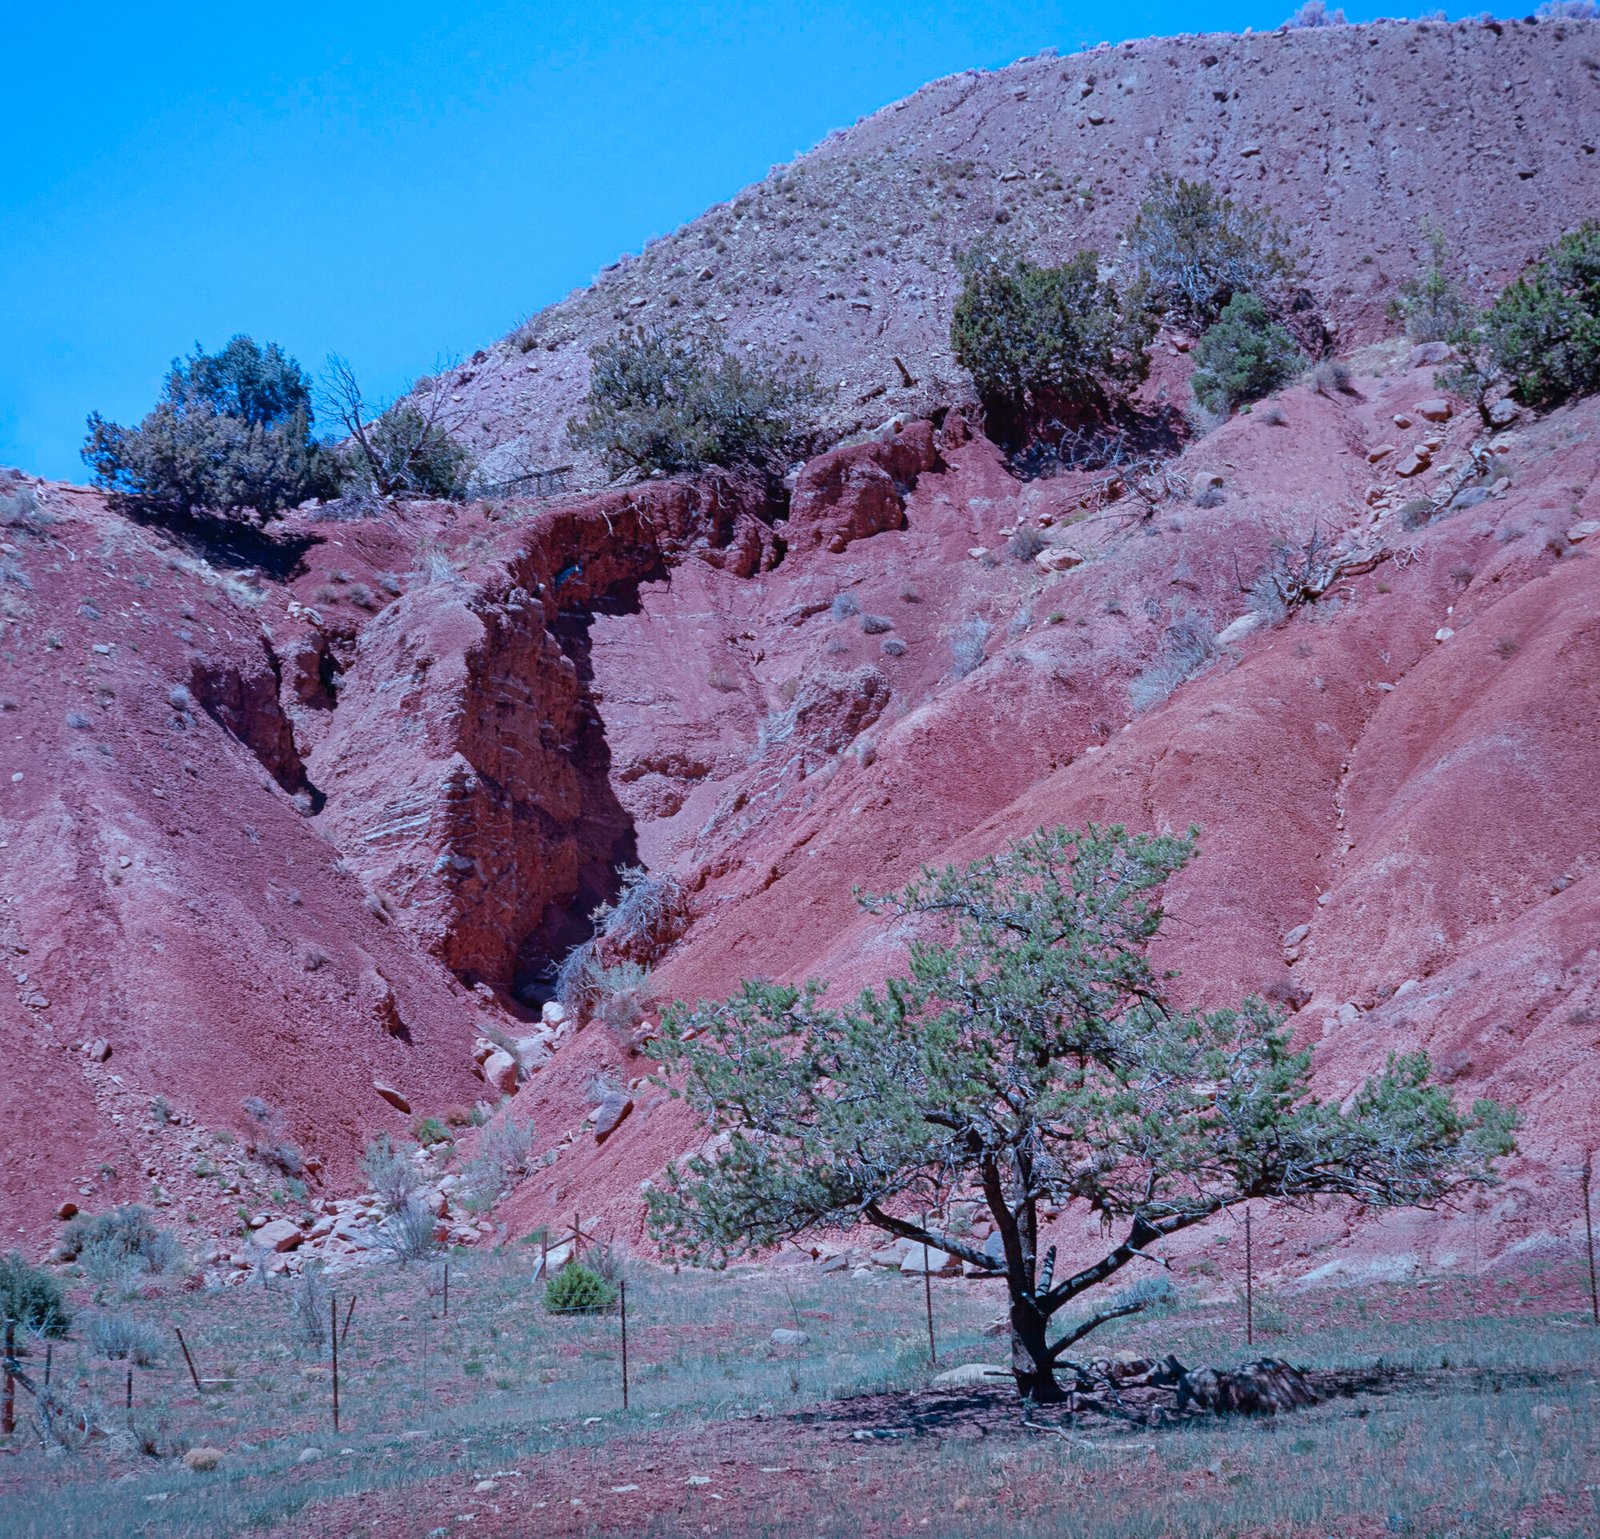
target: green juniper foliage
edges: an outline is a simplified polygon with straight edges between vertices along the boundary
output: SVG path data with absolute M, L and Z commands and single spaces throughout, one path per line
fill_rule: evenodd
M 616 1286 L 597 1272 L 577 1262 L 570 1262 L 552 1276 L 546 1288 L 546 1307 L 553 1311 L 569 1313 L 606 1311 L 615 1304 L 618 1296 Z
M 18 1251 L 0 1256 L 0 1320 L 11 1319 L 23 1330 L 47 1337 L 65 1336 L 71 1322 L 71 1317 L 60 1282 L 46 1270 L 30 1264 Z
M 1196 368 L 1192 380 L 1193 392 L 1202 405 L 1216 411 L 1228 411 L 1241 404 L 1255 401 L 1291 380 L 1304 360 L 1291 334 L 1272 320 L 1258 296 L 1244 292 L 1230 299 L 1219 319 L 1202 334 L 1193 351 Z
M 415 382 L 401 399 L 382 407 L 366 400 L 350 362 L 337 355 L 329 355 L 322 391 L 328 414 L 337 421 L 347 437 L 335 454 L 341 493 L 402 500 L 458 500 L 466 496 L 475 465 L 471 452 L 454 432 L 464 425 L 463 413 L 453 404 L 449 368 Z
M 1240 207 L 1205 181 L 1191 182 L 1162 175 L 1154 180 L 1126 237 L 1141 299 L 1153 310 L 1197 329 L 1214 323 L 1237 294 L 1252 293 L 1267 301 L 1275 313 L 1282 313 L 1282 297 L 1295 280 L 1297 264 L 1283 233 L 1269 214 Z
M 869 1225 L 942 1250 L 1007 1282 L 1016 1384 L 1026 1397 L 1056 1399 L 1055 1366 L 1074 1343 L 1108 1320 L 1146 1308 L 1148 1297 L 1124 1294 L 1049 1341 L 1051 1317 L 1169 1236 L 1248 1199 L 1304 1205 L 1332 1195 L 1375 1207 L 1425 1206 L 1492 1177 L 1493 1160 L 1512 1149 L 1515 1114 L 1486 1101 L 1460 1112 L 1419 1055 L 1395 1058 L 1342 1107 L 1310 1093 L 1311 1053 L 1293 1051 L 1280 1017 L 1258 1000 L 1206 1013 L 1178 1009 L 1145 955 L 1164 918 L 1157 890 L 1194 855 L 1194 838 L 1095 827 L 1039 831 L 992 858 L 925 873 L 896 896 L 862 901 L 912 932 L 908 971 L 837 1009 L 823 1003 L 823 988 L 749 982 L 731 999 L 668 1012 L 658 1051 L 716 1137 L 709 1151 L 676 1164 L 647 1196 L 649 1225 L 669 1251 L 706 1265 L 796 1236 L 815 1226 Z M 1055 1251 L 1039 1255 L 1039 1207 L 1077 1203 L 1123 1233 L 1101 1260 L 1065 1278 L 1054 1276 Z M 985 1201 L 999 1237 L 998 1255 L 916 1215 L 943 1212 L 959 1192 Z
M 715 466 L 773 471 L 806 446 L 823 393 L 813 373 L 794 356 L 780 357 L 760 350 L 747 354 L 730 350 L 718 329 L 639 328 L 591 350 L 592 376 L 584 414 L 569 421 L 567 434 L 575 446 L 593 451 L 614 477 L 631 472 L 680 473 Z
M 309 378 L 275 343 L 262 347 L 240 334 L 215 356 L 198 349 L 188 360 L 175 361 L 164 382 L 162 399 L 137 427 L 127 428 L 90 413 L 83 457 L 94 471 L 94 483 L 135 511 L 157 518 L 184 518 L 200 510 L 225 515 L 252 513 L 261 521 L 331 487 L 333 466 L 311 436 L 313 417 Z
M 1508 286 L 1485 312 L 1468 317 L 1451 339 L 1464 362 L 1442 378 L 1446 384 L 1474 398 L 1482 410 L 1491 389 L 1507 383 L 1518 400 L 1531 407 L 1550 408 L 1569 398 L 1600 390 L 1600 221 L 1590 219 L 1552 244 L 1525 275 Z
M 1429 256 L 1414 276 L 1402 282 L 1389 308 L 1391 317 L 1403 323 L 1406 336 L 1414 342 L 1423 343 L 1451 339 L 1470 317 L 1471 308 L 1453 271 L 1455 265 L 1445 233 L 1435 226 L 1424 231 Z
M 1113 283 L 1100 275 L 1097 253 L 1083 250 L 1060 266 L 1040 266 L 1000 243 L 983 242 L 957 259 L 964 285 L 955 305 L 950 338 L 956 358 L 969 372 L 986 407 L 1016 421 L 1049 407 L 1098 415 L 1121 402 L 1149 373 L 1148 348 L 1155 324 L 1140 308 L 1127 306 Z

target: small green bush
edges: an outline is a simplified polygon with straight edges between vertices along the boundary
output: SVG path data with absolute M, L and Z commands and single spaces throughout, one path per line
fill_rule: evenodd
M 12 1252 L 0 1258 L 0 1317 L 15 1320 L 21 1329 L 48 1337 L 63 1337 L 71 1324 L 71 1316 L 66 1306 L 64 1292 L 58 1280 L 48 1272 L 27 1262 L 19 1252 Z
M 614 477 L 633 472 L 681 473 L 713 466 L 777 471 L 809 442 L 823 393 L 813 373 L 795 356 L 782 357 L 763 349 L 743 354 L 730 351 L 720 331 L 639 328 L 591 350 L 592 378 L 583 414 L 568 421 L 568 437 L 576 447 L 593 452 Z
M 1147 350 L 1155 325 L 1139 306 L 1128 306 L 1112 281 L 1101 277 L 1095 252 L 1083 250 L 1061 266 L 1038 266 L 1007 246 L 985 241 L 957 259 L 963 285 L 954 310 L 950 339 L 957 361 L 969 372 L 987 411 L 999 417 L 1002 434 L 1023 437 L 1027 426 L 1052 410 L 1073 415 L 1104 415 L 1148 376 Z
M 150 1210 L 139 1205 L 126 1205 L 98 1215 L 78 1214 L 69 1221 L 62 1233 L 61 1252 L 65 1258 L 79 1260 L 85 1275 L 98 1289 L 127 1292 L 137 1287 L 140 1278 L 167 1272 L 182 1262 L 182 1251 L 175 1234 L 157 1224 Z
M 1392 318 L 1402 322 L 1407 338 L 1418 343 L 1451 339 L 1470 318 L 1471 307 L 1453 271 L 1454 265 L 1446 236 L 1442 230 L 1431 228 L 1424 233 L 1429 253 L 1417 274 L 1401 283 L 1388 309 Z
M 1297 371 L 1303 358 L 1290 334 L 1270 318 L 1264 304 L 1253 294 L 1238 294 L 1229 301 L 1218 321 L 1204 332 L 1193 350 L 1196 367 L 1191 383 L 1197 400 L 1210 410 L 1225 411 L 1256 400 L 1288 382 Z
M 1297 264 L 1283 233 L 1269 214 L 1240 207 L 1205 181 L 1190 182 L 1163 175 L 1153 181 L 1126 238 L 1143 302 L 1156 312 L 1197 328 L 1214 323 L 1236 295 L 1251 293 L 1280 311 L 1279 297 L 1293 284 Z
M 340 452 L 340 484 L 342 490 L 366 491 L 380 496 L 414 499 L 459 500 L 466 496 L 475 461 L 466 446 L 409 400 L 402 400 L 385 409 L 375 420 L 363 428 L 363 442 L 351 441 Z
M 198 350 L 187 360 L 175 361 L 164 382 L 162 399 L 137 427 L 127 428 L 91 413 L 82 456 L 94 471 L 94 483 L 130 509 L 158 520 L 182 519 L 200 511 L 230 516 L 252 513 L 262 522 L 310 497 L 331 490 L 334 470 L 329 457 L 311 438 L 313 419 L 309 378 L 275 343 L 262 347 L 240 334 L 215 356 Z
M 547 1309 L 557 1313 L 604 1312 L 614 1306 L 617 1298 L 617 1288 L 597 1272 L 579 1263 L 569 1262 L 550 1279 L 546 1287 L 545 1300 Z
M 1516 397 L 1526 405 L 1544 409 L 1600 388 L 1600 220 L 1588 220 L 1549 246 L 1527 274 L 1510 284 L 1482 317 L 1479 330 L 1492 367 L 1508 380 Z

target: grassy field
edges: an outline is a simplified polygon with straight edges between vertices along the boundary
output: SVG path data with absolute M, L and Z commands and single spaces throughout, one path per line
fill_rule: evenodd
M 452 1261 L 447 1319 L 437 1270 L 388 1268 L 357 1275 L 337 1288 L 339 1317 L 357 1299 L 340 1354 L 341 1430 L 333 1431 L 330 1356 L 305 1328 L 289 1284 L 212 1293 L 168 1292 L 115 1305 L 157 1333 L 160 1361 L 135 1371 L 133 1411 L 125 1410 L 126 1365 L 94 1357 L 87 1340 L 91 1305 L 53 1357 L 53 1386 L 98 1426 L 87 1447 L 68 1452 L 41 1437 L 30 1396 L 19 1391 L 19 1429 L 0 1465 L 0 1533 L 22 1539 L 67 1535 L 562 1533 L 1091 1536 L 1362 1535 L 1592 1535 L 1600 1532 L 1600 1334 L 1588 1323 L 1581 1277 L 1561 1267 L 1492 1281 L 1441 1280 L 1260 1298 L 1253 1350 L 1235 1303 L 1183 1304 L 1162 1318 L 1124 1322 L 1093 1337 L 1093 1351 L 1175 1352 L 1186 1364 L 1229 1364 L 1266 1352 L 1307 1368 L 1396 1370 L 1369 1388 L 1275 1420 L 1214 1419 L 1176 1430 L 1116 1429 L 1063 1437 L 1024 1427 L 1006 1390 L 932 1393 L 921 1283 L 889 1275 L 858 1279 L 803 1269 L 702 1274 L 635 1266 L 628 1275 L 630 1408 L 623 1412 L 619 1317 L 550 1316 L 526 1251 Z M 1001 1308 L 993 1287 L 943 1280 L 933 1285 L 940 1367 L 1005 1357 L 1002 1341 L 983 1332 Z M 215 1470 L 184 1469 L 181 1454 L 200 1446 L 223 1450 Z M 773 1348 L 768 1338 L 780 1326 L 807 1332 L 806 1346 Z M 175 1340 L 180 1327 L 204 1382 L 197 1393 Z

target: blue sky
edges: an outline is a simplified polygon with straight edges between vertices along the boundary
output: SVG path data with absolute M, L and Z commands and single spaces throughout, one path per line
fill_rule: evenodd
M 237 330 L 280 343 L 315 370 L 330 350 L 347 354 L 373 393 L 391 392 L 447 354 L 469 354 L 651 237 L 665 233 L 841 127 L 941 75 L 1035 53 L 1157 33 L 1276 26 L 1293 3 L 1125 4 L 1113 9 L 1038 3 L 917 7 L 882 0 L 773 6 L 631 4 L 428 6 L 414 4 L 91 4 L 16 7 L 5 29 L 9 60 L 0 111 L 0 461 L 53 477 L 86 478 L 77 454 L 88 409 L 131 422 L 151 406 L 169 361 L 199 341 L 213 351 Z

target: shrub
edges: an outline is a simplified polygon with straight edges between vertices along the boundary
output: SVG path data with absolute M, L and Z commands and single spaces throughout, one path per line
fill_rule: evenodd
M 349 361 L 335 355 L 329 358 L 321 392 L 329 412 L 348 436 L 338 452 L 338 482 L 342 494 L 385 498 L 457 500 L 465 496 L 475 466 L 470 450 L 454 435 L 465 419 L 452 401 L 448 370 L 414 383 L 402 399 L 377 409 L 367 403 Z
M 1510 284 L 1470 331 L 1477 346 L 1464 349 L 1480 377 L 1495 375 L 1508 380 L 1516 397 L 1526 405 L 1547 409 L 1573 396 L 1600 390 L 1600 220 L 1589 220 L 1548 247 L 1526 275 Z
M 252 512 L 260 522 L 332 487 L 329 459 L 310 436 L 313 420 L 309 378 L 275 343 L 263 348 L 240 334 L 215 356 L 199 350 L 187 360 L 175 361 L 164 382 L 162 399 L 136 428 L 126 428 L 91 412 L 82 456 L 94 471 L 94 483 L 130 509 L 158 519 L 185 518 L 201 510 L 231 516 Z
M 158 1225 L 150 1210 L 140 1205 L 125 1205 L 99 1215 L 77 1214 L 68 1222 L 62 1233 L 61 1252 L 66 1259 L 79 1259 L 89 1272 L 91 1259 L 106 1262 L 123 1258 L 133 1264 L 133 1270 L 156 1274 L 169 1270 L 180 1262 L 182 1253 L 178 1241 L 171 1231 Z
M 861 616 L 860 625 L 864 634 L 871 635 L 882 635 L 891 632 L 894 627 L 893 621 L 885 616 L 876 614 L 866 613 Z
M 1197 328 L 1215 323 L 1235 295 L 1252 294 L 1280 310 L 1280 299 L 1294 279 L 1297 265 L 1276 222 L 1266 213 L 1242 208 L 1218 193 L 1209 182 L 1189 182 L 1162 175 L 1153 182 L 1128 233 L 1128 244 L 1144 303 L 1157 312 Z
M 421 1185 L 421 1177 L 408 1146 L 396 1147 L 387 1133 L 382 1133 L 365 1148 L 361 1164 L 370 1188 L 390 1212 L 398 1212 Z
M 1031 561 L 1045 549 L 1046 541 L 1041 531 L 1035 526 L 1026 524 L 1017 528 L 1008 541 L 1006 548 L 1008 553 L 1017 560 L 1025 562 Z
M 1347 24 L 1343 8 L 1329 11 L 1323 0 L 1305 0 L 1287 24 L 1293 29 L 1313 29 Z
M 1198 402 L 1212 410 L 1225 410 L 1255 400 L 1289 382 L 1302 358 L 1292 336 L 1270 318 L 1260 299 L 1253 294 L 1239 294 L 1230 299 L 1217 322 L 1205 331 L 1194 348 L 1195 370 L 1191 383 Z
M 906 655 L 908 651 L 908 644 L 903 640 L 896 637 L 888 637 L 881 643 L 881 650 L 884 655 L 892 657 L 898 657 Z
M 982 242 L 957 259 L 963 285 L 955 306 L 950 339 L 957 360 L 969 371 L 987 410 L 998 415 L 1002 431 L 1018 435 L 1047 412 L 1100 415 L 1123 400 L 1148 374 L 1147 348 L 1155 325 L 1138 306 L 1126 306 L 1114 283 L 1100 276 L 1098 255 L 1084 250 L 1060 266 L 1038 266 L 1006 246 Z
M 612 1283 L 595 1271 L 577 1262 L 569 1262 L 550 1279 L 545 1290 L 545 1308 L 556 1313 L 596 1313 L 608 1310 L 616 1303 L 617 1290 Z
M 378 1239 L 380 1247 L 403 1266 L 414 1260 L 421 1260 L 433 1253 L 437 1246 L 435 1217 L 419 1199 L 413 1194 L 378 1227 Z
M 160 1331 L 124 1313 L 108 1313 L 95 1316 L 90 1325 L 89 1337 L 92 1348 L 98 1356 L 115 1360 L 128 1360 L 141 1367 L 150 1367 L 160 1362 L 164 1339 Z
M 71 1324 L 71 1315 L 66 1305 L 64 1292 L 58 1280 L 48 1272 L 27 1262 L 20 1253 L 14 1251 L 0 1257 L 0 1318 L 12 1318 L 23 1330 L 47 1337 L 63 1337 Z
M 482 1132 L 477 1153 L 463 1168 L 467 1206 L 476 1209 L 487 1208 L 528 1173 L 534 1132 L 531 1118 L 520 1122 L 513 1114 L 508 1113 L 503 1117 L 489 1123 Z
M 576 447 L 593 452 L 614 477 L 633 472 L 679 473 L 714 465 L 775 471 L 806 444 L 823 393 L 814 375 L 796 358 L 759 350 L 747 356 L 731 352 L 719 330 L 637 329 L 591 350 L 591 380 L 584 413 L 568 422 L 568 437 Z
M 1407 337 L 1417 343 L 1452 339 L 1470 318 L 1471 307 L 1453 271 L 1454 265 L 1445 233 L 1437 227 L 1424 232 L 1428 253 L 1422 266 L 1414 276 L 1402 282 L 1389 308 L 1391 316 L 1402 323 Z
M 1352 375 L 1347 364 L 1340 360 L 1325 359 L 1316 364 L 1312 372 L 1312 385 L 1319 394 L 1332 399 L 1335 395 L 1356 393 Z
M 842 591 L 833 598 L 830 607 L 830 613 L 835 620 L 851 617 L 859 613 L 859 605 L 854 596 L 847 591 Z
M 323 1265 L 314 1261 L 308 1265 L 295 1282 L 291 1296 L 291 1308 L 293 1320 L 300 1344 L 319 1353 L 328 1346 L 330 1337 L 330 1294 Z
M 962 622 L 949 637 L 949 645 L 955 677 L 963 678 L 975 671 L 983 662 L 991 628 L 987 621 L 975 617 Z
M 1134 710 L 1141 712 L 1165 700 L 1183 682 L 1203 669 L 1218 654 L 1212 627 L 1201 616 L 1190 614 L 1176 618 L 1163 634 L 1156 659 L 1136 676 L 1129 687 L 1130 700 Z

